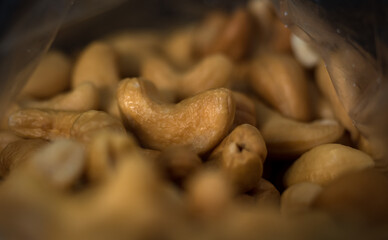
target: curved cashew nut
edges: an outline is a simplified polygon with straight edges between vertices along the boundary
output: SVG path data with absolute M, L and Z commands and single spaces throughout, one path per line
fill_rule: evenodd
M 375 165 L 373 160 L 370 156 L 359 150 L 339 144 L 324 144 L 310 150 L 302 155 L 299 159 L 298 158 L 287 171 L 284 177 L 284 181 L 287 186 L 306 181 L 323 185 L 327 184 L 336 178 L 346 173 L 358 171 L 369 168 L 373 168 Z
M 58 95 L 52 98 L 53 99 L 39 101 L 35 100 L 30 100 L 22 101 L 20 105 L 24 108 L 28 108 L 49 109 L 53 110 L 74 111 L 83 111 L 92 110 L 98 109 L 99 105 L 99 94 L 97 89 L 91 82 L 86 82 L 79 85 L 74 89 L 70 92 Z
M 142 144 L 148 147 L 159 150 L 174 146 L 187 146 L 196 153 L 204 153 L 213 147 L 226 135 L 230 128 L 234 118 L 235 110 L 235 103 L 229 90 L 221 88 L 207 91 L 182 101 L 177 104 L 165 104 L 151 97 L 150 91 L 155 91 L 153 84 L 140 79 L 135 78 L 123 80 L 120 84 L 117 93 L 119 107 L 129 126 L 136 134 Z
M 15 141 L 10 143 L 1 151 L 0 156 L 0 177 L 5 177 L 11 171 L 22 163 L 27 161 L 35 152 L 48 143 L 46 141 L 39 139 L 32 139 L 26 140 L 21 140 Z
M 70 78 L 72 65 L 72 61 L 68 57 L 62 53 L 58 51 L 49 51 L 42 59 L 34 72 L 28 80 L 25 86 L 21 91 L 20 95 L 26 95 L 31 97 L 42 98 L 46 98 L 51 97 L 65 90 L 70 84 Z
M 155 58 L 151 58 L 145 61 L 142 67 L 142 76 L 155 84 L 158 90 L 167 94 L 165 95 L 176 93 L 179 98 L 183 99 L 213 88 L 225 87 L 229 85 L 233 76 L 233 70 L 234 68 L 232 62 L 226 57 L 222 55 L 211 55 L 203 60 L 190 70 L 182 74 L 177 72 L 170 67 L 167 63 L 160 59 Z M 174 99 L 174 94 L 172 98 Z
M 265 143 L 259 131 L 254 127 L 247 124 L 243 124 L 234 129 L 215 149 L 209 157 L 209 164 L 214 164 L 222 169 L 230 179 L 232 183 L 236 185 L 237 189 L 241 192 L 245 192 L 254 188 L 258 183 L 261 178 L 263 171 L 263 164 L 267 155 L 267 151 Z
M 311 119 L 312 115 L 308 85 L 308 82 L 303 69 L 292 57 L 285 54 L 265 54 L 252 63 L 250 73 L 250 82 L 255 91 L 266 101 L 285 116 L 298 120 L 306 121 Z
M 20 136 L 30 138 L 41 138 L 49 140 L 62 137 L 65 138 L 74 138 L 86 142 L 90 141 L 95 133 L 103 129 L 121 132 L 126 132 L 120 121 L 103 112 L 92 110 L 83 113 L 75 112 L 57 111 L 51 110 L 23 109 L 11 115 L 9 119 L 9 125 L 10 129 Z
M 255 206 L 266 207 L 279 207 L 280 203 L 280 194 L 279 192 L 273 184 L 267 180 L 263 178 L 261 178 L 257 185 L 256 185 L 254 189 L 250 190 L 247 194 L 244 195 L 244 197 L 250 197 L 250 200 L 253 201 Z
M 301 122 L 286 118 L 278 113 L 272 110 L 259 101 L 256 101 L 257 127 L 260 131 L 266 143 L 269 154 L 276 157 L 290 157 L 297 156 L 307 151 L 316 146 L 326 143 L 330 143 L 339 139 L 343 134 L 343 127 L 334 120 L 328 119 L 317 120 L 309 123 Z

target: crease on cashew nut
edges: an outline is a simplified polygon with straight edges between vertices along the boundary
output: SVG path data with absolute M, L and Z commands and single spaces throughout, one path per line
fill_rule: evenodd
M 305 153 L 292 164 L 285 174 L 284 179 L 285 186 L 290 186 L 302 182 L 310 182 L 322 185 L 326 185 L 340 176 L 350 172 L 354 172 L 369 168 L 373 168 L 375 164 L 373 160 L 370 156 L 359 150 L 346 146 L 338 144 L 323 144 L 316 147 Z
M 358 129 L 354 126 L 353 122 L 346 111 L 344 107 L 337 94 L 329 74 L 326 69 L 324 62 L 320 62 L 316 69 L 315 76 L 317 85 L 322 94 L 326 97 L 333 109 L 335 115 L 339 122 L 350 132 L 352 140 L 355 141 L 359 138 L 359 133 Z
M 38 139 L 31 139 L 27 140 L 23 139 L 19 140 L 9 143 L 0 153 L 0 177 L 4 177 L 7 175 L 21 164 L 29 160 L 33 153 L 37 151 L 48 143 L 44 140 Z
M 81 143 L 67 139 L 58 139 L 46 145 L 37 151 L 32 155 L 29 163 L 31 168 L 37 173 L 37 175 L 55 187 L 61 189 L 65 189 L 70 187 L 75 184 L 83 172 L 85 164 L 85 152 L 84 147 Z
M 141 144 L 152 149 L 162 150 L 168 147 L 177 146 L 186 146 L 198 154 L 204 153 L 216 145 L 228 132 L 233 122 L 235 111 L 235 103 L 231 91 L 223 88 L 207 91 L 190 98 L 184 100 L 176 104 L 167 104 L 157 100 L 155 94 L 150 94 L 150 91 L 156 93 L 155 88 L 152 83 L 141 79 L 134 78 L 123 80 L 120 84 L 117 92 L 117 96 L 120 110 L 126 122 L 140 140 Z
M 322 192 L 323 188 L 318 184 L 313 183 L 309 182 L 300 182 L 302 183 L 295 184 L 287 188 L 282 194 L 280 199 L 281 201 L 281 213 L 284 214 L 291 215 L 304 214 L 308 211 L 312 211 L 312 205 L 316 197 Z
M 48 98 L 54 96 L 59 93 L 67 89 L 70 84 L 70 78 L 72 65 L 72 61 L 64 54 L 61 52 L 52 50 L 45 54 L 42 58 L 37 67 L 33 73 L 27 81 L 20 93 L 21 96 L 26 96 L 40 98 Z
M 225 87 L 230 85 L 233 74 L 234 67 L 232 62 L 226 57 L 222 55 L 216 54 L 217 55 L 212 55 L 205 58 L 195 66 L 184 73 L 180 73 L 175 70 L 163 60 L 158 58 L 151 58 L 146 60 L 142 66 L 142 77 L 154 83 L 158 90 L 167 95 L 173 95 L 169 98 L 175 99 L 175 97 L 182 99 L 189 97 L 201 92 L 214 88 Z M 173 96 L 175 92 L 178 96 Z
M 287 118 L 269 108 L 262 103 L 256 100 L 255 102 L 256 106 L 257 122 L 257 127 L 262 135 L 266 143 L 269 154 L 276 157 L 288 157 L 297 156 L 307 151 L 316 146 L 337 141 L 343 135 L 344 129 L 337 121 L 330 119 L 322 119 L 307 123 Z
M 86 172 L 89 179 L 93 182 L 101 182 L 113 176 L 120 164 L 119 160 L 126 160 L 122 157 L 128 154 L 134 154 L 138 152 L 141 153 L 137 144 L 133 138 L 125 133 L 108 131 L 102 131 L 97 133 L 88 145 L 88 156 L 86 164 Z
M 48 100 L 36 100 L 28 99 L 20 102 L 20 105 L 24 108 L 30 108 L 47 109 L 69 111 L 81 111 L 94 110 L 98 109 L 99 105 L 99 94 L 97 89 L 91 82 L 86 82 L 81 84 L 76 87 L 71 91 L 67 93 L 60 94 Z
M 263 171 L 263 164 L 267 155 L 267 151 L 265 143 L 259 131 L 254 127 L 248 124 L 244 124 L 237 127 L 216 147 L 208 158 L 209 164 L 217 166 L 221 169 L 240 192 L 246 192 L 253 189 L 257 185 L 261 178 Z
M 103 112 L 92 110 L 85 112 L 73 112 L 49 110 L 29 109 L 23 109 L 12 114 L 9 119 L 9 128 L 19 136 L 30 138 L 41 138 L 49 140 L 57 138 L 74 138 L 83 142 L 87 142 L 90 141 L 95 133 L 101 130 L 110 130 L 120 132 L 126 132 L 120 121 Z
M 216 12 L 209 16 L 197 29 L 196 34 L 199 37 L 195 39 L 195 48 L 198 54 L 204 56 L 216 53 L 224 53 L 232 59 L 235 60 L 239 60 L 245 57 L 251 44 L 250 42 L 253 29 L 252 28 L 252 20 L 250 14 L 246 9 L 241 8 L 234 11 L 234 12 L 231 16 L 227 16 L 221 13 Z
M 256 92 L 267 102 L 285 116 L 298 120 L 307 121 L 312 118 L 312 110 L 310 104 L 311 101 L 309 93 L 308 82 L 304 70 L 291 56 L 284 54 L 263 54 L 251 64 L 250 75 L 250 79 L 251 85 Z
M 250 195 L 244 195 L 251 197 L 253 201 L 256 206 L 265 207 L 279 207 L 280 203 L 280 194 L 279 192 L 273 184 L 267 180 L 263 178 L 261 178 L 257 185 L 252 190 L 246 193 Z

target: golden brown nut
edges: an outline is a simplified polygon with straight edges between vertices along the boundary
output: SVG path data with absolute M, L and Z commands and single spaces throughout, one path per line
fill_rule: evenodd
M 279 207 L 280 203 L 280 194 L 279 192 L 273 184 L 267 180 L 263 178 L 261 178 L 256 187 L 243 196 L 249 198 L 250 202 L 251 200 L 255 206 L 264 207 Z
M 99 105 L 99 94 L 97 88 L 93 84 L 89 82 L 85 82 L 74 88 L 71 92 L 60 94 L 50 99 L 46 100 L 36 101 L 38 100 L 24 100 L 19 104 L 24 108 L 32 108 L 47 109 L 69 111 L 81 111 L 94 110 L 98 109 Z
M 254 127 L 248 124 L 244 124 L 237 127 L 217 146 L 208 159 L 210 164 L 214 164 L 222 169 L 230 180 L 240 192 L 245 192 L 253 189 L 258 184 L 263 172 L 263 164 L 267 155 L 267 150 L 263 139 L 259 131 Z
M 274 51 L 277 52 L 290 52 L 291 50 L 291 44 L 290 42 L 291 32 L 288 28 L 281 20 L 277 18 L 276 17 L 272 23 L 272 27 L 269 40 L 268 43 L 268 47 Z
M 387 204 L 388 200 L 388 178 L 376 170 L 366 170 L 347 174 L 335 180 L 325 187 L 321 193 L 314 200 L 313 207 L 330 213 L 339 217 L 346 217 L 353 220 L 359 220 L 363 221 L 367 220 L 376 223 L 386 223 L 388 218 L 388 208 Z
M 285 116 L 298 120 L 307 121 L 311 119 L 312 115 L 312 110 L 310 104 L 310 99 L 307 79 L 303 69 L 292 57 L 284 54 L 262 54 L 257 60 L 252 63 L 250 71 L 250 81 L 253 88 L 263 99 Z
M 10 131 L 0 131 L 0 152 L 10 143 L 20 140 L 22 139 Z
M 10 143 L 1 151 L 0 156 L 0 177 L 5 177 L 11 171 L 22 163 L 28 160 L 33 154 L 35 152 L 48 143 L 44 140 L 36 139 L 30 140 L 20 140 Z
M 195 46 L 196 51 L 202 56 L 217 53 L 223 53 L 235 60 L 239 60 L 246 56 L 248 52 L 247 52 L 251 44 L 252 26 L 251 17 L 248 11 L 244 9 L 237 9 L 229 19 L 225 15 L 218 13 L 211 15 L 206 19 L 204 21 L 197 31 L 195 36 L 198 36 Z
M 49 140 L 57 138 L 74 138 L 86 142 L 90 141 L 95 133 L 101 130 L 110 130 L 120 132 L 126 132 L 120 121 L 103 112 L 91 110 L 83 113 L 77 112 L 72 112 L 48 110 L 28 109 L 23 109 L 11 115 L 9 119 L 9 128 L 17 134 L 23 137 L 32 138 L 43 138 Z
M 322 93 L 327 99 L 330 103 L 336 117 L 339 121 L 350 133 L 353 141 L 357 140 L 359 136 L 359 130 L 354 126 L 353 122 L 346 111 L 337 94 L 333 84 L 329 75 L 323 62 L 318 64 L 315 74 L 317 85 Z
M 118 89 L 117 96 L 120 110 L 128 125 L 134 132 L 144 146 L 154 149 L 160 150 L 174 146 L 187 146 L 196 153 L 203 153 L 209 150 L 213 147 L 226 135 L 230 128 L 234 118 L 235 108 L 235 103 L 229 90 L 221 88 L 207 91 L 182 101 L 177 104 L 165 104 L 156 99 L 154 86 L 150 82 L 140 79 L 133 78 L 122 81 Z
M 199 156 L 186 147 L 175 147 L 164 150 L 159 156 L 157 160 L 159 165 L 165 170 L 168 177 L 177 182 L 181 183 L 188 177 L 198 170 L 202 163 L 202 162 Z
M 233 63 L 225 56 L 217 54 L 218 55 L 212 55 L 205 58 L 195 66 L 184 73 L 180 73 L 172 68 L 167 62 L 159 58 L 150 58 L 146 60 L 142 66 L 142 77 L 154 83 L 158 90 L 159 90 L 165 95 L 172 95 L 167 99 L 175 99 L 176 95 L 181 99 L 187 98 L 199 93 L 213 88 L 226 87 L 230 85 L 233 75 Z
M 44 55 L 35 71 L 28 80 L 25 86 L 21 91 L 20 95 L 26 95 L 31 97 L 42 98 L 46 98 L 51 97 L 67 89 L 70 84 L 70 77 L 72 65 L 71 60 L 67 56 L 62 53 L 58 51 L 50 51 L 45 55 Z
M 373 168 L 375 164 L 372 158 L 363 152 L 344 145 L 336 144 L 323 144 L 305 153 L 297 160 L 293 164 L 287 171 L 284 177 L 285 186 L 290 186 L 294 184 L 306 181 L 323 185 L 327 184 L 345 173 L 354 172 L 369 168 Z
M 339 123 L 334 120 L 328 119 L 324 119 L 318 120 L 308 123 L 301 122 L 286 118 L 278 113 L 272 110 L 259 101 L 256 101 L 257 127 L 260 131 L 266 143 L 268 151 L 271 156 L 288 158 L 297 156 L 307 151 L 316 146 L 326 143 L 336 142 L 343 134 L 343 128 Z

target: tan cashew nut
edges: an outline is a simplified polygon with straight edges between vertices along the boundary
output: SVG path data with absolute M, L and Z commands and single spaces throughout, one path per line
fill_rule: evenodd
M 20 140 L 22 139 L 10 131 L 0 131 L 0 152 L 10 143 Z
M 81 84 L 74 89 L 70 92 L 61 94 L 54 97 L 48 100 L 36 101 L 38 100 L 26 100 L 21 102 L 20 105 L 24 108 L 30 108 L 47 109 L 69 111 L 81 111 L 94 110 L 98 109 L 99 105 L 99 94 L 97 89 L 91 82 L 86 82 Z
M 253 202 L 254 205 L 260 207 L 279 207 L 280 203 L 280 194 L 279 192 L 273 184 L 267 180 L 263 178 L 261 178 L 257 185 L 245 195 L 242 195 L 250 201 L 248 202 Z
M 373 160 L 370 156 L 359 150 L 346 146 L 338 144 L 324 144 L 310 150 L 297 159 L 287 171 L 284 177 L 284 181 L 287 186 L 302 182 L 310 182 L 325 185 L 332 181 L 334 179 L 346 173 L 358 171 L 369 168 L 373 168 L 375 164 Z
M 254 127 L 246 123 L 235 128 L 215 149 L 209 157 L 209 164 L 213 164 L 220 167 L 225 173 L 230 180 L 240 192 L 245 192 L 254 188 L 258 183 L 261 178 L 263 171 L 263 164 L 267 155 L 267 150 L 263 139 L 259 131 Z
M 72 64 L 71 60 L 67 56 L 62 53 L 58 51 L 50 51 L 44 56 L 34 72 L 28 80 L 26 84 L 22 90 L 20 94 L 38 98 L 46 98 L 51 97 L 65 90 L 70 84 L 70 79 Z
M 120 83 L 117 93 L 119 107 L 129 126 L 136 134 L 142 144 L 148 147 L 160 150 L 174 146 L 187 146 L 196 153 L 203 153 L 209 150 L 217 144 L 228 132 L 233 122 L 235 111 L 235 103 L 232 97 L 231 91 L 223 88 L 207 91 L 182 101 L 177 104 L 166 104 L 152 98 L 150 92 L 155 91 L 154 86 L 150 83 L 141 79 L 134 78 L 124 80 Z
M 269 154 L 276 157 L 290 157 L 297 156 L 311 149 L 312 148 L 321 144 L 334 142 L 340 138 L 343 134 L 343 128 L 339 123 L 334 120 L 328 119 L 317 120 L 309 123 L 300 122 L 287 118 L 272 110 L 259 101 L 256 101 L 257 127 L 260 131 L 266 143 Z
M 184 73 L 180 73 L 173 69 L 166 62 L 161 59 L 151 58 L 145 61 L 142 67 L 142 76 L 156 85 L 157 89 L 166 94 L 177 94 L 179 98 L 183 99 L 213 88 L 225 87 L 229 85 L 233 76 L 233 63 L 226 57 L 222 55 L 212 55 L 205 58 L 190 70 Z
M 285 116 L 298 120 L 307 121 L 311 119 L 312 115 L 312 110 L 310 104 L 310 99 L 307 79 L 303 68 L 291 56 L 284 54 L 262 54 L 257 60 L 252 63 L 250 71 L 250 81 L 254 90 L 266 101 Z
M 9 126 L 11 130 L 22 137 L 35 138 L 41 138 L 50 140 L 57 138 L 74 138 L 83 141 L 90 141 L 95 133 L 103 129 L 121 132 L 126 132 L 120 121 L 103 112 L 92 110 L 85 112 L 72 112 L 48 110 L 28 109 L 24 109 L 12 114 L 9 119 Z

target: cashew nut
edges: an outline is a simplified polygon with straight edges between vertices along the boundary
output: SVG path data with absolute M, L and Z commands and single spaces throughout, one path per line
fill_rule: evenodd
M 266 143 L 269 154 L 276 157 L 290 157 L 297 156 L 307 151 L 316 146 L 326 143 L 336 142 L 343 134 L 343 127 L 334 120 L 328 119 L 317 120 L 309 123 L 301 122 L 286 118 L 278 113 L 272 110 L 259 101 L 256 101 L 257 127 L 260 131 Z
M 72 112 L 49 110 L 27 109 L 23 109 L 12 114 L 9 119 L 9 128 L 17 134 L 23 137 L 32 138 L 41 138 L 49 140 L 57 138 L 74 138 L 86 142 L 90 141 L 95 133 L 103 129 L 121 132 L 126 132 L 120 121 L 103 112 L 92 110 L 83 113 L 77 112 Z
M 24 96 L 25 95 L 32 97 L 41 98 L 46 98 L 51 97 L 65 90 L 70 84 L 70 77 L 72 65 L 71 60 L 67 56 L 62 53 L 58 51 L 50 51 L 45 55 L 43 56 L 39 64 L 34 72 L 28 80 L 25 86 L 21 91 L 20 95 Z
M 240 192 L 246 192 L 253 189 L 258 184 L 263 172 L 263 164 L 267 155 L 267 150 L 263 139 L 259 131 L 254 127 L 248 124 L 244 124 L 237 127 L 217 146 L 208 159 L 210 164 L 213 164 L 220 167 L 225 173 L 230 180 Z
M 147 59 L 142 66 L 142 76 L 146 79 L 154 83 L 158 90 L 159 90 L 166 95 L 172 95 L 171 99 L 175 98 L 174 94 L 177 94 L 179 98 L 183 99 L 213 88 L 225 87 L 229 85 L 233 76 L 233 64 L 228 58 L 222 55 L 212 55 L 205 58 L 190 70 L 182 74 L 175 71 L 164 61 L 160 59 L 154 58 Z
M 308 211 L 312 210 L 311 206 L 316 197 L 321 193 L 322 189 L 320 185 L 314 183 L 308 182 L 300 182 L 302 183 L 295 184 L 286 189 L 281 196 L 280 201 L 281 199 L 281 210 L 282 214 L 295 215 L 300 214 L 304 214 Z
M 267 180 L 263 178 L 261 178 L 256 187 L 247 193 L 250 195 L 245 194 L 247 195 L 244 196 L 251 197 L 253 202 L 255 206 L 266 207 L 278 207 L 280 204 L 280 194 L 279 192 L 273 184 Z
M 79 85 L 70 92 L 61 94 L 54 97 L 48 100 L 43 100 L 39 101 L 35 100 L 24 100 L 19 104 L 24 108 L 28 108 L 49 109 L 53 110 L 74 111 L 85 111 L 89 110 L 98 109 L 99 105 L 99 95 L 98 91 L 94 85 L 89 82 L 86 82 Z
M 353 220 L 367 221 L 373 223 L 386 223 L 388 216 L 388 208 L 387 204 L 388 200 L 388 180 L 386 176 L 375 170 L 363 170 L 365 171 L 356 172 L 347 174 L 336 179 L 324 188 L 322 192 L 316 197 L 313 203 L 313 207 L 329 213 L 337 217 L 346 217 Z
M 85 151 L 83 145 L 77 142 L 65 139 L 54 140 L 52 143 L 46 145 L 37 151 L 32 155 L 29 163 L 38 175 L 57 188 L 64 189 L 68 188 L 75 184 L 80 177 L 83 171 L 85 163 Z
M 210 15 L 199 27 L 196 32 L 197 39 L 194 40 L 195 42 L 194 46 L 196 51 L 202 56 L 216 53 L 224 53 L 232 59 L 235 60 L 239 60 L 245 57 L 251 44 L 252 26 L 252 20 L 248 11 L 244 9 L 238 9 L 229 17 L 219 13 L 215 13 L 214 15 Z
M 373 168 L 375 164 L 372 158 L 361 151 L 350 147 L 338 144 L 324 144 L 310 150 L 302 155 L 299 159 L 298 158 L 287 171 L 284 177 L 285 186 L 290 186 L 294 184 L 307 181 L 308 182 L 316 183 L 321 185 L 325 185 L 329 183 L 334 179 L 346 173 L 358 171 L 369 168 Z
M 27 161 L 36 151 L 48 143 L 46 141 L 38 139 L 33 139 L 31 140 L 20 140 L 9 143 L 0 153 L 0 177 L 5 177 L 11 171 L 17 167 L 22 163 Z
M 311 45 L 294 34 L 291 34 L 291 38 L 290 41 L 292 49 L 296 59 L 297 59 L 300 64 L 307 68 L 311 68 L 315 66 L 319 63 L 320 59 L 320 57 Z
M 13 133 L 9 131 L 0 131 L 0 152 L 10 143 L 20 140 L 21 140 L 21 138 L 17 136 Z
M 182 101 L 177 104 L 168 104 L 162 103 L 156 99 L 156 96 L 152 96 L 152 92 L 156 93 L 154 87 L 151 83 L 141 79 L 134 78 L 123 80 L 118 87 L 117 96 L 120 110 L 125 120 L 144 146 L 159 150 L 174 146 L 187 146 L 196 153 L 204 153 L 216 145 L 228 132 L 233 122 L 235 111 L 235 103 L 233 99 L 231 91 L 223 88 L 207 91 Z
M 249 124 L 255 126 L 256 124 L 256 114 L 255 105 L 252 99 L 251 99 L 242 93 L 237 92 L 233 92 L 233 98 L 235 99 L 236 103 L 236 109 L 234 122 L 232 127 L 233 129 L 238 126 L 242 124 Z
M 303 68 L 290 56 L 283 54 L 262 54 L 257 60 L 252 63 L 250 73 L 251 84 L 255 91 L 266 101 L 284 115 L 297 120 L 306 121 L 310 120 L 312 116 L 312 110 L 310 104 L 310 99 L 307 79 Z
M 316 79 L 317 85 L 324 96 L 327 98 L 331 105 L 336 117 L 339 121 L 350 133 L 353 141 L 357 140 L 359 136 L 359 132 L 355 126 L 354 126 L 353 122 L 346 111 L 336 92 L 334 86 L 323 62 L 317 65 L 315 76 L 316 74 Z

